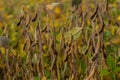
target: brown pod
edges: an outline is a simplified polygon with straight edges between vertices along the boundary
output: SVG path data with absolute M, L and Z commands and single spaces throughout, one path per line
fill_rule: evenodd
M 97 14 L 98 8 L 98 4 L 95 9 L 95 10 L 90 18 L 92 20 L 95 16 Z
M 95 33 L 95 34 L 97 37 L 99 33 L 100 34 L 103 32 L 105 25 L 105 23 L 104 22 L 101 14 L 99 10 L 98 12 L 98 16 L 100 20 L 101 24 L 101 28 L 99 29 L 98 33 Z
M 54 45 L 54 40 L 52 40 L 51 47 L 53 51 L 54 54 L 57 55 L 58 55 L 58 52 L 55 50 Z
M 35 22 L 37 18 L 38 14 L 36 13 L 32 20 L 32 22 Z
M 18 27 L 21 23 L 23 21 L 21 20 L 25 17 L 21 16 L 18 23 L 17 24 Z
M 84 53 L 85 54 L 87 54 L 89 49 L 90 49 L 91 41 L 90 37 L 87 44 L 87 47 Z
M 45 26 L 42 30 L 41 32 L 47 32 L 47 26 Z

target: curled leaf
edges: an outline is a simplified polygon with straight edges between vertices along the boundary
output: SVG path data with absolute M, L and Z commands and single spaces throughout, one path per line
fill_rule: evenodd
M 49 10 L 52 10 L 61 3 L 50 3 L 52 4 L 49 4 L 45 7 Z
M 9 45 L 10 41 L 9 38 L 8 38 L 5 36 L 0 36 L 0 46 L 7 48 L 9 47 Z
M 82 30 L 82 28 L 80 27 L 76 27 L 72 29 L 65 33 L 65 40 L 69 41 L 72 34 L 73 37 L 73 40 L 75 40 L 79 38 L 81 34 Z

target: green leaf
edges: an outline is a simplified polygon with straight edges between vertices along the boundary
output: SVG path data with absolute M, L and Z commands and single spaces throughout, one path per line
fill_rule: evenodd
M 78 6 L 81 2 L 81 0 L 72 0 L 72 6 Z
M 39 76 L 36 76 L 35 78 L 34 76 L 34 80 L 40 80 Z
M 108 0 L 109 3 L 113 3 L 117 0 Z
M 105 41 L 107 39 L 108 40 L 111 35 L 111 33 L 108 29 L 105 33 L 104 31 L 104 35 Z
M 86 70 L 86 65 L 84 60 L 80 60 L 80 63 L 81 71 L 83 74 Z
M 0 25 L 0 35 L 3 31 Z
M 120 67 L 116 67 L 114 70 L 115 73 L 120 72 Z
M 68 40 L 66 41 L 70 40 L 71 34 L 73 36 L 73 40 L 75 40 L 79 38 L 81 34 L 82 30 L 82 28 L 80 27 L 74 27 L 74 28 L 65 33 L 65 40 Z
M 107 63 L 108 67 L 112 70 L 114 70 L 116 65 L 115 62 L 115 61 L 112 56 L 108 56 L 107 59 Z
M 100 76 L 110 75 L 109 74 L 111 73 L 105 69 L 104 69 L 100 72 Z
M 47 79 L 51 79 L 50 78 L 51 75 L 49 71 L 45 70 L 45 77 L 46 75 Z
M 111 80 L 116 80 L 115 73 L 111 72 L 110 74 Z

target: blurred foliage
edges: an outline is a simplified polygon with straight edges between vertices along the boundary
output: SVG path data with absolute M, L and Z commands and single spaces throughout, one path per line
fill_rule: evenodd
M 31 79 L 38 80 L 83 80 L 94 80 L 94 78 L 97 80 L 120 80 L 120 1 L 118 0 L 60 0 L 0 0 L 0 36 L 7 36 L 10 40 L 10 50 L 5 48 L 0 45 L 0 71 L 1 69 L 0 75 L 0 79 L 5 80 L 27 80 Z M 104 28 L 101 29 L 102 22 L 103 20 L 104 24 Z M 75 10 L 73 6 L 78 6 Z M 102 17 L 102 21 L 99 19 Z M 102 32 L 99 32 L 100 28 Z M 92 19 L 92 15 L 93 17 L 93 22 Z M 95 11 L 95 15 L 93 14 Z

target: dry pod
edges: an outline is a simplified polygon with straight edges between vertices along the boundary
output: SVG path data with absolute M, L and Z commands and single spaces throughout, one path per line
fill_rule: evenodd
M 36 13 L 34 17 L 32 18 L 32 22 L 35 22 L 37 18 L 38 14 Z
M 17 22 L 17 26 L 19 26 L 24 18 L 25 17 L 21 16 L 18 23 Z
M 93 13 L 90 18 L 91 20 L 95 18 L 94 17 L 97 15 L 98 9 L 98 5 L 96 5 L 96 7 Z

